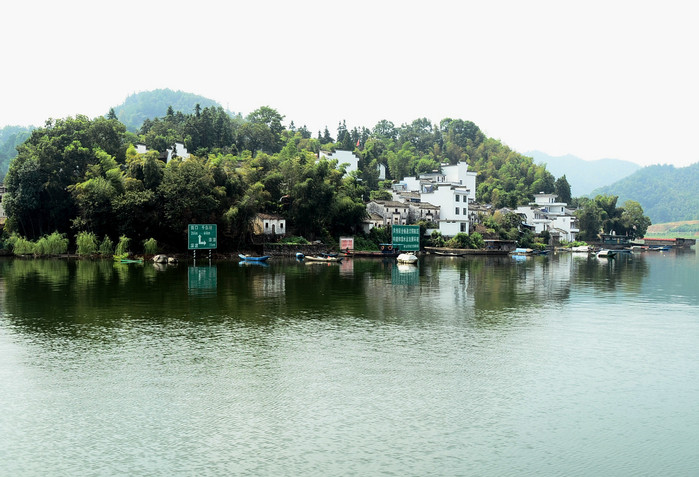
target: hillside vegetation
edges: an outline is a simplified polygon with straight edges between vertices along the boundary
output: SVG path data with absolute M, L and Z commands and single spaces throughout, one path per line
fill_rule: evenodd
M 663 223 L 679 221 L 699 220 L 699 163 L 687 167 L 677 168 L 671 165 L 657 165 L 646 167 L 623 179 L 611 185 L 596 190 L 593 194 L 617 195 L 620 203 L 627 200 L 634 200 L 639 202 L 653 223 Z
M 8 191 L 3 200 L 8 216 L 6 230 L 33 239 L 57 232 L 74 238 L 84 231 L 116 242 L 125 235 L 140 243 L 150 238 L 173 248 L 182 248 L 188 223 L 220 223 L 221 247 L 236 246 L 249 241 L 251 218 L 259 212 L 283 215 L 301 236 L 328 238 L 357 232 L 366 213 L 365 202 L 376 192 L 391 186 L 389 181 L 379 182 L 378 164 L 385 166 L 389 180 L 437 170 L 442 163 L 466 162 L 478 175 L 477 200 L 497 207 L 513 207 L 531 201 L 535 192 L 554 192 L 562 186 L 546 169 L 494 139 L 488 137 L 471 121 L 446 118 L 436 125 L 424 118 L 398 126 L 384 119 L 371 129 L 365 127 L 349 129 L 341 122 L 334 139 L 327 129 L 314 138 L 305 127 L 283 126 L 283 116 L 271 107 L 261 107 L 244 118 L 230 115 L 220 107 L 195 106 L 191 114 L 168 108 L 164 116 L 145 120 L 137 134 L 129 132 L 114 114 L 92 119 L 82 116 L 48 121 L 43 128 L 37 128 L 21 146 L 5 180 Z M 332 161 L 317 159 L 319 150 L 352 149 L 360 161 L 358 172 L 345 176 L 343 167 Z M 163 162 L 160 153 L 176 141 L 183 141 L 192 157 Z M 132 145 L 143 142 L 151 152 L 138 155 Z

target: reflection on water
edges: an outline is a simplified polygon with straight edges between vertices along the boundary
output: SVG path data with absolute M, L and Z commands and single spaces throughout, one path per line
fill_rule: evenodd
M 625 256 L 611 261 L 570 254 L 530 257 L 422 257 L 417 265 L 399 266 L 393 261 L 354 258 L 338 264 L 313 264 L 274 258 L 265 267 L 225 262 L 157 266 L 104 261 L 0 260 L 0 460 L 7 475 L 76 474 L 421 475 L 693 475 L 699 466 L 693 443 L 699 430 L 699 411 L 694 403 L 699 389 L 697 255 L 672 253 Z

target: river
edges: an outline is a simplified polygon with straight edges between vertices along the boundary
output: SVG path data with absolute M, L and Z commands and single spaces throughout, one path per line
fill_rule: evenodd
M 609 260 L 568 253 L 534 257 L 422 257 L 416 266 L 371 259 L 348 259 L 339 264 L 310 264 L 272 257 L 267 266 L 201 260 L 162 267 L 104 261 L 1 259 L 0 263 L 0 476 L 58 475 L 445 476 L 592 476 L 695 475 L 699 474 L 699 285 L 699 261 L 694 250 L 687 252 L 650 252 Z

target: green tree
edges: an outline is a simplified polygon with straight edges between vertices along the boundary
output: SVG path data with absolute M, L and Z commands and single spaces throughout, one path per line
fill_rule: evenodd
M 393 122 L 384 119 L 378 122 L 375 126 L 372 131 L 372 135 L 378 138 L 382 139 L 395 141 L 398 133 L 395 126 Z
M 116 192 L 111 182 L 105 178 L 101 177 L 96 177 L 70 187 L 74 199 L 78 210 L 77 217 L 73 219 L 73 226 L 79 230 L 87 230 L 99 235 L 108 234 L 114 234 L 116 231 L 116 222 L 112 202 L 116 195 Z
M 602 219 L 603 211 L 595 200 L 590 200 L 588 199 L 581 202 L 575 213 L 578 220 L 579 230 L 578 239 L 586 241 L 595 241 L 599 239 L 599 234 L 602 229 L 603 220 Z
M 622 229 L 620 223 L 622 210 L 617 207 L 618 196 L 608 195 L 597 195 L 594 200 L 600 211 L 600 215 L 602 230 L 608 234 Z
M 629 236 L 631 239 L 642 238 L 651 224 L 650 218 L 644 215 L 644 213 L 640 203 L 628 199 L 624 204 L 620 222 L 624 229 L 625 234 Z
M 212 170 L 205 161 L 192 158 L 185 161 L 173 160 L 166 166 L 162 182 L 158 188 L 159 203 L 162 204 L 163 225 L 167 232 L 184 241 L 186 237 L 187 225 L 191 223 L 215 223 L 220 213 L 220 198 L 225 195 L 225 189 L 216 186 Z
M 567 180 L 565 174 L 556 180 L 554 189 L 559 201 L 568 204 L 570 204 L 572 200 L 571 193 L 571 189 L 570 185 Z
M 405 177 L 415 175 L 416 170 L 416 166 L 419 160 L 415 146 L 406 140 L 397 152 L 389 151 L 387 155 L 388 168 L 391 175 L 394 179 L 401 179 Z
M 248 115 L 247 120 L 251 125 L 249 132 L 255 140 L 251 143 L 257 144 L 258 148 L 268 153 L 274 153 L 280 151 L 283 144 L 282 139 L 282 133 L 284 129 L 281 122 L 285 118 L 274 109 L 267 106 L 262 106 Z M 257 149 L 247 149 L 254 153 Z
M 63 233 L 68 231 L 77 211 L 70 186 L 90 178 L 94 173 L 94 166 L 100 166 L 106 155 L 115 157 L 117 162 L 123 161 L 126 148 L 123 143 L 125 128 L 120 122 L 101 117 L 92 121 L 84 116 L 47 121 L 44 128 L 35 129 L 25 143 L 18 148 L 18 154 L 11 166 L 6 179 L 7 195 L 5 205 L 9 218 L 9 228 L 33 239 L 53 230 Z
M 446 242 L 446 247 L 453 248 L 468 249 L 472 248 L 472 243 L 471 238 L 468 234 L 460 232 Z
M 303 169 L 303 177 L 294 184 L 291 190 L 293 201 L 289 211 L 290 221 L 297 226 L 303 236 L 310 237 L 326 234 L 332 217 L 334 198 L 339 188 L 341 181 L 341 173 L 326 160 L 321 160 L 316 163 L 306 165 Z

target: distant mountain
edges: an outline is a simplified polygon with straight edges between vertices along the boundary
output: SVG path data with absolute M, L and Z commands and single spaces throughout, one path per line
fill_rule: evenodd
M 643 168 L 623 179 L 610 185 L 594 190 L 591 195 L 603 194 L 619 196 L 618 205 L 622 205 L 627 200 L 634 200 L 640 203 L 645 213 L 653 223 L 660 223 L 695 220 L 699 219 L 699 162 L 688 167 L 676 168 L 671 165 L 656 165 Z
M 0 181 L 3 181 L 8 170 L 10 161 L 17 155 L 16 147 L 21 144 L 30 136 L 31 132 L 34 128 L 33 126 L 28 127 L 18 126 L 6 126 L 0 129 Z
M 151 91 L 141 92 L 128 96 L 122 105 L 113 107 L 115 113 L 120 122 L 124 124 L 129 131 L 136 132 L 140 129 L 145 119 L 152 119 L 165 116 L 170 105 L 175 112 L 180 111 L 186 114 L 193 113 L 197 103 L 202 109 L 208 107 L 220 107 L 220 104 L 213 100 L 195 94 L 167 89 L 157 89 Z
M 609 185 L 632 174 L 642 167 L 632 162 L 614 159 L 603 159 L 591 161 L 587 161 L 572 155 L 560 156 L 552 156 L 539 151 L 531 151 L 524 154 L 533 158 L 535 163 L 546 165 L 547 170 L 557 178 L 565 175 L 568 182 L 571 186 L 571 192 L 573 197 L 585 196 L 591 193 L 594 189 Z

